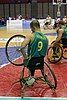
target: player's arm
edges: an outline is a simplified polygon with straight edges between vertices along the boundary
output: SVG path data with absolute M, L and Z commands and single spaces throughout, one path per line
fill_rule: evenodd
M 26 36 L 26 37 L 22 43 L 21 42 L 21 47 L 24 48 L 26 47 L 31 40 L 31 35 L 30 35 Z
M 64 29 L 59 29 L 58 31 L 58 35 L 55 41 L 55 43 L 59 42 L 61 39 L 64 31 L 62 30 Z
M 22 54 L 25 59 L 27 59 L 27 55 L 25 49 L 25 48 L 31 40 L 32 36 L 30 35 L 26 36 L 26 37 L 22 43 L 21 44 L 21 48 L 19 48 L 19 50 Z
M 63 29 L 58 29 L 57 33 L 58 31 L 57 37 L 55 41 L 51 46 L 53 46 L 61 40 L 63 33 L 64 32 Z

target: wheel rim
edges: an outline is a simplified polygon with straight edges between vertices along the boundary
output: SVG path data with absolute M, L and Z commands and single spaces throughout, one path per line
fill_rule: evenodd
M 21 42 L 23 41 L 24 37 L 21 35 L 14 35 L 16 36 L 13 36 L 7 41 L 6 46 L 6 56 L 9 62 L 13 64 L 14 65 L 21 66 L 23 63 L 23 56 L 21 55 L 22 54 L 18 52 L 18 48 L 22 47 L 21 46 Z
M 48 83 L 49 86 L 49 84 L 53 86 L 54 89 L 56 89 L 57 85 L 57 80 L 55 75 L 53 71 L 50 67 L 47 62 L 44 62 L 45 66 L 46 64 L 45 70 L 46 71 L 44 71 L 47 76 L 47 78 L 50 83 Z

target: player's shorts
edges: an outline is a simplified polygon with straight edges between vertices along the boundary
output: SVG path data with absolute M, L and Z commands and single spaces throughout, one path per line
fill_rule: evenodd
M 63 38 L 61 39 L 63 46 L 63 47 L 67 47 L 67 38 Z
M 44 65 L 44 57 L 35 57 L 31 58 L 29 62 L 27 67 L 30 71 L 32 76 L 33 76 L 35 70 L 38 69 L 43 69 Z

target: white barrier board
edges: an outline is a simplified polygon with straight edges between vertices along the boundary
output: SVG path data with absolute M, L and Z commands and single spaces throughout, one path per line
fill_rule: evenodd
M 8 30 L 13 29 L 22 29 L 22 20 L 7 20 L 7 29 L 10 29 Z
M 20 29 L 29 29 L 30 28 L 30 24 L 31 20 L 7 20 L 7 30 L 14 29 L 14 30 L 17 29 L 17 30 Z M 45 23 L 45 19 L 38 19 L 38 20 L 40 24 L 40 26 L 42 29 Z M 55 20 L 53 18 L 51 21 L 51 25 L 54 25 Z

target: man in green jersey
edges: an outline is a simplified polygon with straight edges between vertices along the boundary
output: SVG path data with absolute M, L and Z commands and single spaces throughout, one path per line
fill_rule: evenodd
M 40 25 L 39 21 L 36 19 L 35 19 L 31 21 L 30 26 L 32 33 L 28 34 L 23 42 L 22 42 L 21 46 L 23 57 L 24 55 L 24 65 L 29 69 L 31 77 L 32 76 L 34 76 L 35 69 L 37 69 L 37 68 L 41 70 L 43 77 L 44 75 L 44 69 L 43 71 L 44 67 L 44 58 L 46 55 L 47 50 L 48 46 L 48 40 L 46 36 L 41 32 Z M 24 49 L 28 44 L 28 51 L 27 54 L 28 54 L 27 56 L 24 50 Z M 26 66 L 25 63 L 28 64 Z M 27 63 L 26 62 L 27 61 Z
M 65 21 L 60 20 L 58 24 L 57 33 L 57 37 L 54 43 L 50 45 L 53 47 L 53 52 L 54 50 L 53 55 L 53 56 L 57 56 L 57 53 L 54 51 L 56 51 L 56 47 L 55 44 L 57 43 L 62 43 L 63 48 L 64 47 L 67 47 L 67 25 L 63 22 Z M 62 44 L 60 44 L 60 45 L 61 45 Z M 54 48 L 54 46 L 55 46 L 55 47 Z
M 63 46 L 67 44 L 67 25 L 63 22 L 65 21 L 60 20 L 58 24 L 57 33 L 57 37 L 53 45 L 56 45 L 54 44 L 60 42 L 60 39 L 61 41 L 63 45 Z M 66 40 L 66 41 L 65 42 L 65 40 Z
M 61 40 L 63 45 L 63 47 L 67 47 L 67 24 L 66 24 L 63 29 L 63 32 Z

